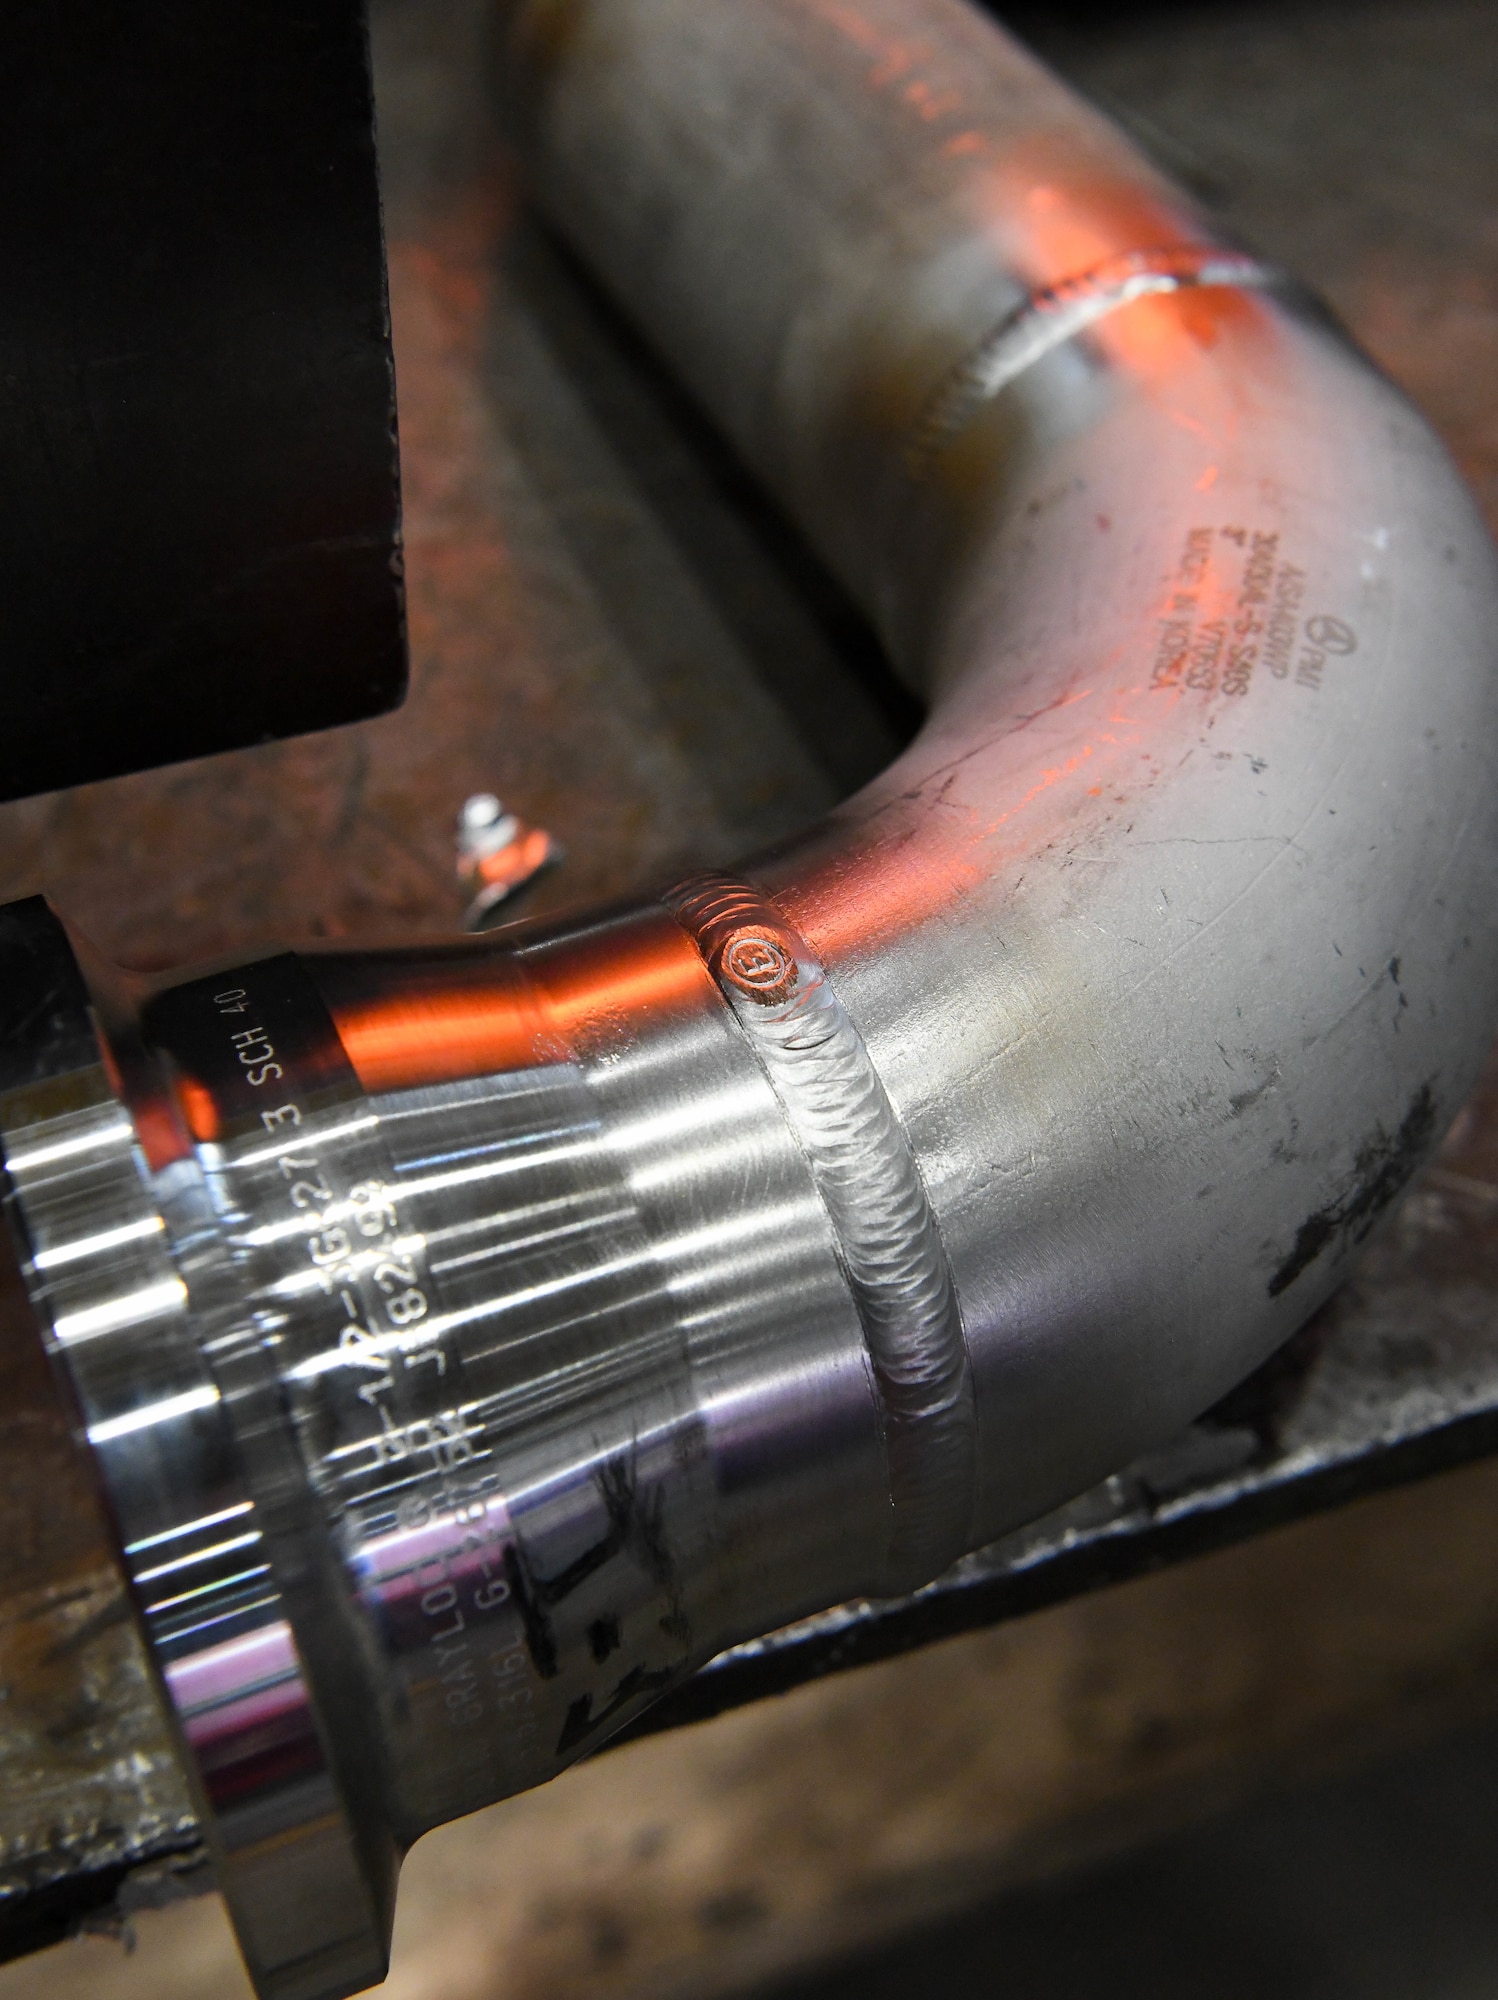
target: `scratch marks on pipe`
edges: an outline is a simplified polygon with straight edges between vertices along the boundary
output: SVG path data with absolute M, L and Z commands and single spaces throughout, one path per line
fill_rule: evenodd
M 929 793 L 933 786 L 938 786 L 938 798 L 944 800 L 957 774 L 972 761 L 982 757 L 1000 743 L 1025 732 L 1044 718 L 1091 699 L 1092 689 L 1086 688 L 1066 692 L 1034 710 L 1007 720 L 1003 725 L 987 730 L 958 754 L 922 775 L 918 781 L 898 796 L 901 803 L 917 803 Z M 894 801 L 890 800 L 879 808 L 880 812 L 887 811 Z
M 1163 847 L 1230 847 L 1270 845 L 1282 852 L 1294 850 L 1305 853 L 1293 835 L 1260 834 L 1256 835 L 1212 836 L 1178 835 L 1133 842 L 1134 846 L 1141 849 Z

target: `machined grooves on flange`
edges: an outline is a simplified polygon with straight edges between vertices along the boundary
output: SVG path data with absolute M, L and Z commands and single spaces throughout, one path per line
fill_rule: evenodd
M 681 884 L 665 900 L 694 943 L 769 1078 L 830 1218 L 839 1256 L 865 1335 L 883 1415 L 892 1522 L 885 1581 L 891 1591 L 927 1582 L 966 1548 L 976 1483 L 977 1437 L 971 1373 L 961 1318 L 947 1257 L 917 1162 L 865 1044 L 811 947 L 784 915 L 751 887 L 706 873 Z

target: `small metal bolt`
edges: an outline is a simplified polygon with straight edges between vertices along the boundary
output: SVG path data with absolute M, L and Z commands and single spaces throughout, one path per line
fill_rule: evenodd
M 502 802 L 493 793 L 476 793 L 465 802 L 460 815 L 460 823 L 465 830 L 479 830 L 494 824 L 503 814 Z
M 562 846 L 545 830 L 527 825 L 492 792 L 470 795 L 459 812 L 457 826 L 457 869 L 459 880 L 472 895 L 464 921 L 470 930 L 483 930 L 501 906 L 510 904 L 544 871 L 564 859 Z
M 501 800 L 493 793 L 479 793 L 471 796 L 461 809 L 458 822 L 458 844 L 460 857 L 485 858 L 512 842 L 519 831 L 520 823 L 515 815 L 506 812 Z

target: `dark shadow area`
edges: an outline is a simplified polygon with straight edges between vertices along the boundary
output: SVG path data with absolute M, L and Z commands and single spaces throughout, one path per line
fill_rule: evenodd
M 1473 2000 L 1498 1988 L 1498 1727 L 1491 1723 L 1357 1774 L 1268 1801 L 1063 1883 L 1002 1898 L 957 1921 L 776 1990 L 775 2000 L 986 2000 L 997 1992 L 1012 2000 L 1321 2000 Z
M 525 217 L 507 248 L 506 275 L 537 329 L 643 499 L 738 641 L 759 678 L 844 794 L 883 770 L 919 727 L 922 706 L 896 675 L 868 620 L 718 431 L 556 233 L 533 215 Z

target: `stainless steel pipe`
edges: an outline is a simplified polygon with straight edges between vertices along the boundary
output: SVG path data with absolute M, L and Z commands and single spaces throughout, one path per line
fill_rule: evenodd
M 508 73 L 538 194 L 860 597 L 931 704 L 928 725 L 899 763 L 807 839 L 641 907 L 433 951 L 281 957 L 144 991 L 78 963 L 43 904 L 0 912 L 0 1144 L 35 1303 L 88 1432 L 250 1964 L 263 1994 L 321 2000 L 379 1976 L 398 1852 L 428 1826 L 552 1775 L 722 1645 L 852 1595 L 904 1590 L 1163 1439 L 1254 1366 L 1322 1300 L 1467 1093 L 1498 1011 L 1498 931 L 1492 912 L 1498 569 L 1472 505 L 1422 422 L 1292 286 L 1213 233 L 1119 138 L 961 0 L 521 0 L 504 11 Z

